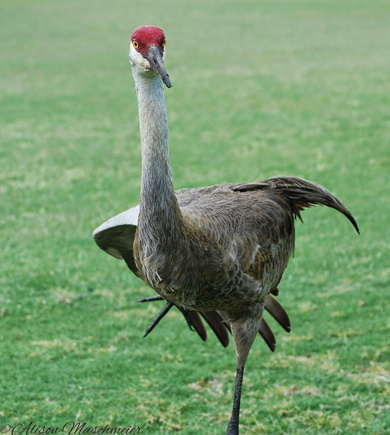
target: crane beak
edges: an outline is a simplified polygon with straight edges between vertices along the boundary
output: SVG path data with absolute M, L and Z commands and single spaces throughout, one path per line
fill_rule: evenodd
M 161 78 L 165 85 L 169 88 L 172 86 L 170 81 L 169 76 L 166 71 L 163 62 L 163 53 L 161 49 L 156 45 L 150 45 L 146 52 L 144 56 L 148 61 L 151 69 L 155 71 Z

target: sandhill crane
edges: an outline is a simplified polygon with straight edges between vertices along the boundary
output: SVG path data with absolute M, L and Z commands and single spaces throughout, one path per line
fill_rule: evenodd
M 285 328 L 289 329 L 288 316 L 272 296 L 277 293 L 277 288 L 294 247 L 294 221 L 303 209 L 318 204 L 334 208 L 346 216 L 359 233 L 355 219 L 342 203 L 331 193 L 321 186 L 301 178 L 289 177 L 277 177 L 249 184 L 230 184 L 174 191 L 168 153 L 168 128 L 167 115 L 162 82 L 170 89 L 171 82 L 164 66 L 166 41 L 163 30 L 154 26 L 143 26 L 132 31 L 129 56 L 138 99 L 142 160 L 141 195 L 140 205 L 111 219 L 95 230 L 94 237 L 99 246 L 114 256 L 125 259 L 129 268 L 160 295 L 154 298 L 168 301 L 167 310 L 174 304 L 182 311 L 190 325 L 199 324 L 197 312 L 202 313 L 224 345 L 223 333 L 218 329 L 224 322 L 231 331 L 235 345 L 237 366 L 235 392 L 231 417 L 226 434 L 233 435 L 239 434 L 239 412 L 244 369 L 250 349 L 259 330 L 272 345 L 272 333 L 263 321 L 264 307 L 268 308 Z M 163 311 L 153 323 L 151 328 L 165 315 Z

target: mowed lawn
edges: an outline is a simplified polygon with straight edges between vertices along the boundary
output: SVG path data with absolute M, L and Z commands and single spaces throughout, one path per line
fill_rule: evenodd
M 223 434 L 228 421 L 234 390 L 235 363 L 234 346 L 224 349 L 210 333 L 206 344 L 188 329 L 179 311 L 171 312 L 149 337 L 142 339 L 144 331 L 162 307 L 161 302 L 142 306 L 136 299 L 155 294 L 127 270 L 125 264 L 98 250 L 91 236 L 92 230 L 110 217 L 138 203 L 141 167 L 136 96 L 127 57 L 130 32 L 140 24 L 155 24 L 165 29 L 168 43 L 166 65 L 174 87 L 165 91 L 169 115 L 172 171 L 176 188 L 231 182 L 248 182 L 275 175 L 296 175 L 320 183 L 336 194 L 353 213 L 361 229 L 360 237 L 345 218 L 333 210 L 318 207 L 303 212 L 304 225 L 297 221 L 296 249 L 280 286 L 279 300 L 291 315 L 292 332 L 288 335 L 271 319 L 278 345 L 273 355 L 259 337 L 250 353 L 243 390 L 241 426 L 243 434 L 386 434 L 390 429 L 390 229 L 390 2 L 382 0 L 180 1 L 5 0 L 0 3 L 0 418 L 2 433 L 18 424 L 61 428 L 70 420 L 91 427 L 140 427 L 143 434 Z

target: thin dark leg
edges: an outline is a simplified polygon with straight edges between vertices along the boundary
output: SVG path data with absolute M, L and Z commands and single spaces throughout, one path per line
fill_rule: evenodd
M 167 313 L 174 305 L 173 303 L 169 302 L 167 302 L 166 306 L 162 309 L 158 315 L 147 329 L 143 337 L 145 338 L 155 327 L 159 322 Z
M 144 302 L 157 301 L 164 300 L 161 296 L 157 295 L 157 296 L 146 297 L 139 300 L 137 301 L 140 302 Z
M 144 336 L 145 337 L 150 333 L 159 322 L 166 314 L 174 304 L 168 301 L 169 307 L 166 306 L 159 314 L 157 317 L 149 327 L 146 332 Z M 187 311 L 184 309 L 178 306 L 176 306 L 182 313 L 186 320 L 188 326 L 191 331 L 195 330 L 190 317 Z M 139 300 L 137 301 L 140 302 L 144 302 L 161 301 L 165 299 L 158 295 L 156 296 L 146 297 Z
M 226 435 L 239 435 L 239 419 L 240 407 L 241 393 L 242 385 L 243 381 L 244 367 L 237 369 L 236 378 L 235 392 L 232 413 L 231 418 L 229 423 L 227 429 Z

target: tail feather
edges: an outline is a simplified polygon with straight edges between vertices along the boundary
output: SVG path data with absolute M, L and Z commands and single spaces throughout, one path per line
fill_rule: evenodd
M 207 332 L 202 321 L 201 315 L 211 328 L 222 345 L 226 348 L 229 344 L 229 336 L 228 332 L 231 332 L 227 314 L 220 311 L 207 311 L 203 312 L 189 311 L 183 309 L 177 306 L 185 318 L 188 326 L 191 330 L 195 330 L 199 336 L 203 341 L 207 341 Z M 273 296 L 269 295 L 265 303 L 265 308 L 288 333 L 290 330 L 290 322 L 287 314 L 283 307 L 275 300 Z M 259 333 L 264 340 L 272 352 L 276 347 L 276 340 L 272 330 L 264 318 L 263 318 L 260 325 Z M 166 301 L 166 305 L 159 313 L 145 332 L 144 337 L 146 337 L 157 325 L 175 304 L 171 302 Z M 160 301 L 164 300 L 160 295 L 140 299 L 139 302 L 147 302 Z M 277 287 L 270 292 L 274 295 L 278 294 Z
M 194 311 L 185 311 L 179 308 L 180 310 L 183 314 L 187 321 L 188 325 L 194 329 L 202 340 L 205 341 L 207 340 L 207 332 L 201 319 L 198 312 Z
M 274 352 L 276 348 L 276 340 L 274 335 L 271 329 L 268 324 L 265 320 L 266 319 L 262 318 L 259 330 L 259 333 L 266 343 L 271 351 Z
M 227 347 L 229 343 L 229 336 L 227 327 L 219 313 L 214 311 L 208 311 L 204 312 L 199 312 L 209 325 L 219 340 L 221 344 L 225 347 Z
M 242 192 L 258 190 L 274 190 L 279 191 L 289 198 L 294 208 L 293 209 L 294 214 L 302 220 L 300 215 L 300 211 L 313 205 L 324 205 L 335 209 L 344 215 L 352 224 L 360 235 L 360 232 L 356 221 L 350 212 L 337 197 L 322 186 L 304 179 L 296 177 L 273 177 L 264 181 L 256 183 L 240 184 L 235 185 L 233 190 Z
M 343 214 L 352 224 L 358 233 L 360 233 L 357 223 L 351 213 L 338 198 L 325 188 L 322 186 L 304 179 L 296 177 L 273 177 L 263 182 L 270 185 L 271 188 L 283 191 L 284 194 L 297 206 L 300 211 L 313 205 L 322 205 L 333 208 Z
M 290 332 L 291 328 L 289 317 L 287 313 L 281 305 L 273 296 L 269 295 L 266 300 L 265 303 L 265 308 L 274 318 L 286 331 L 286 332 Z

